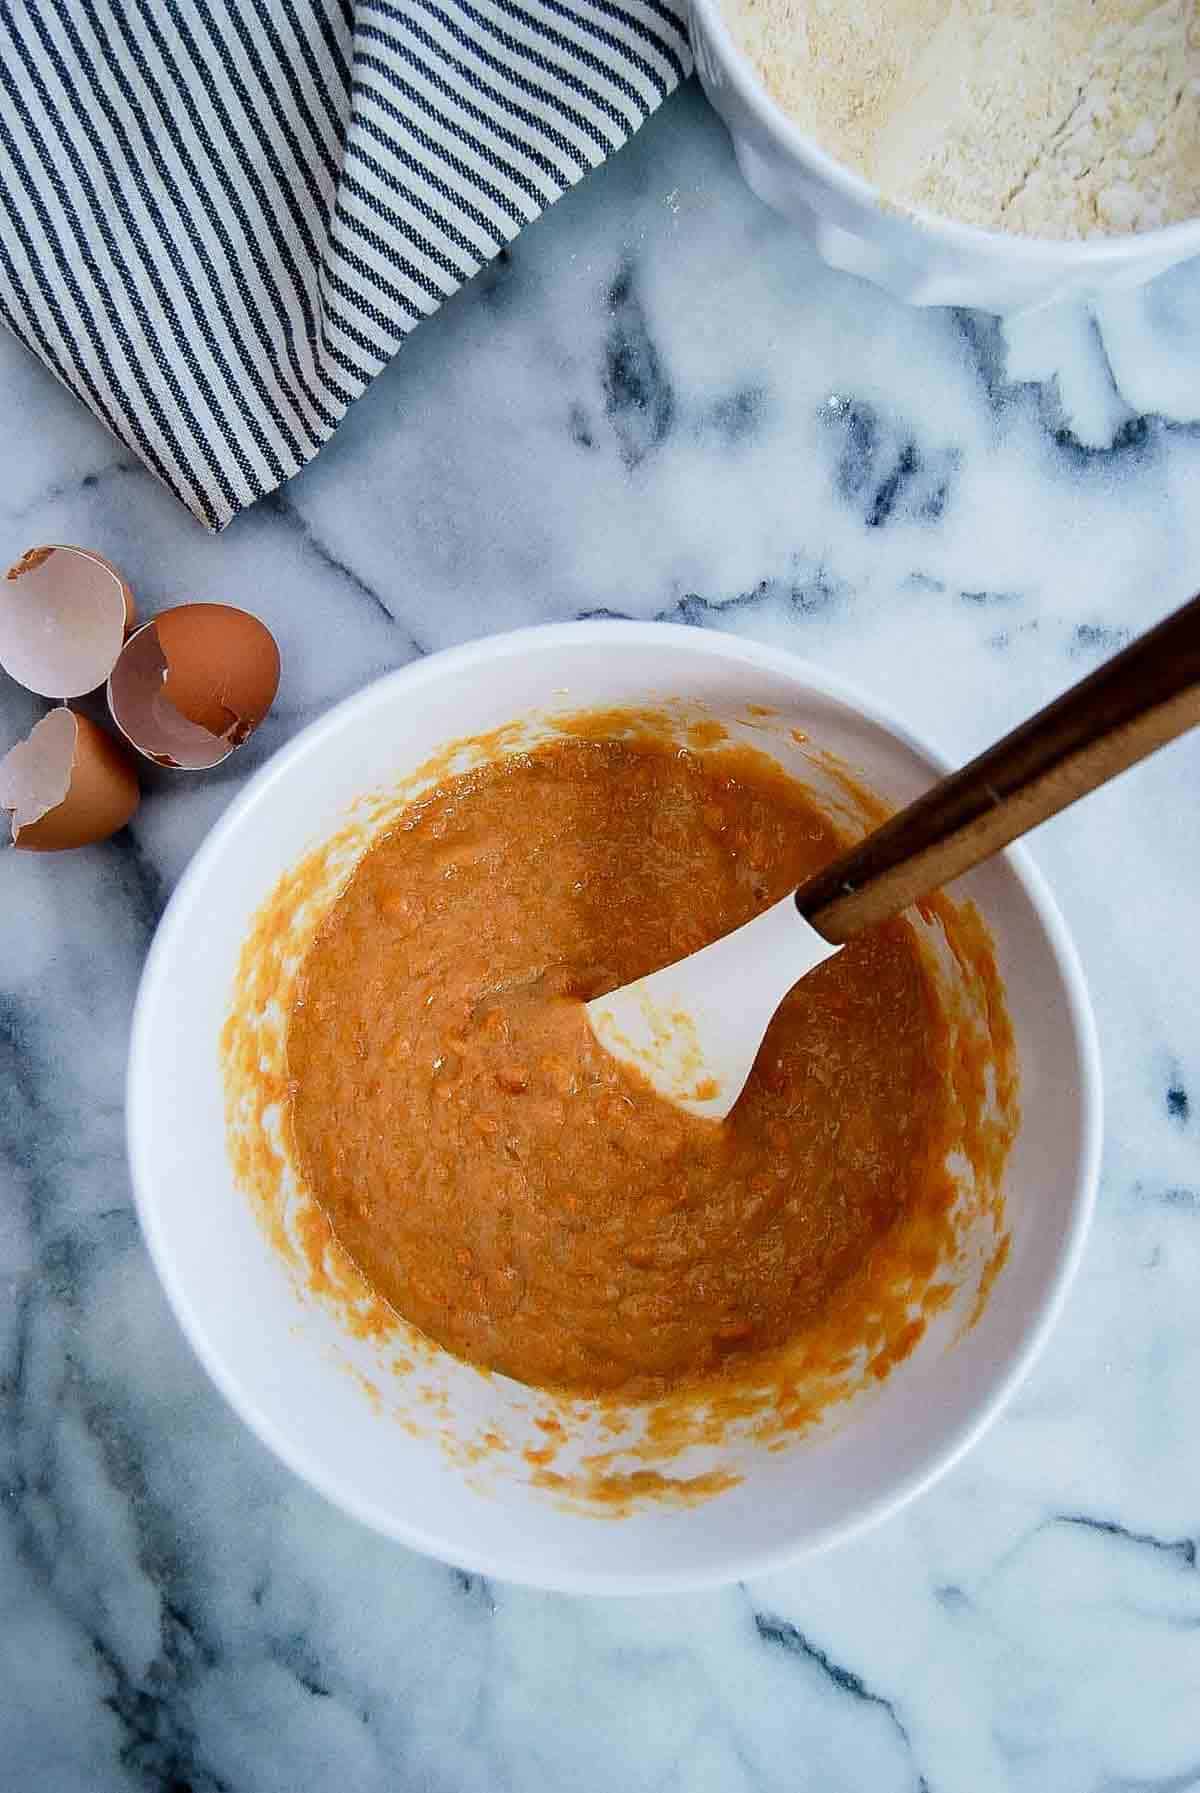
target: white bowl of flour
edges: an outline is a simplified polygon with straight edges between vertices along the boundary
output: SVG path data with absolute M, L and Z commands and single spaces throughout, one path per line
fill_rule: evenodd
M 708 96 L 729 127 L 740 169 L 758 196 L 802 227 L 828 264 L 866 277 L 913 304 L 969 304 L 1002 313 L 1145 281 L 1200 251 L 1200 24 L 1196 0 L 902 0 L 870 9 L 852 0 L 691 0 L 691 27 L 698 71 Z

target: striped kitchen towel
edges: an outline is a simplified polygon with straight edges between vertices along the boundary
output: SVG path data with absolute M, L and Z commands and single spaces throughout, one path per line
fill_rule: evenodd
M 682 0 L 85 0 L 0 0 L 0 320 L 208 526 L 216 529 L 309 461 L 413 328 L 557 197 L 626 140 L 690 70 Z

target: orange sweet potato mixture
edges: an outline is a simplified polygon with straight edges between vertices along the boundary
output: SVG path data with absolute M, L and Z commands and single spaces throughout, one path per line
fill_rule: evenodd
M 943 1216 L 954 1196 L 945 1161 L 963 1125 L 936 981 L 907 920 L 873 930 L 801 982 L 777 1012 L 744 1095 L 724 1124 L 680 1113 L 594 1043 L 581 1003 L 695 949 L 750 918 L 831 857 L 840 844 L 810 795 L 752 751 L 705 756 L 637 740 L 563 739 L 450 778 L 412 805 L 367 851 L 312 942 L 297 984 L 286 1043 L 291 1135 L 303 1176 L 344 1248 L 390 1306 L 456 1355 L 542 1388 L 641 1399 L 740 1371 L 811 1327 L 889 1233 L 922 1205 Z

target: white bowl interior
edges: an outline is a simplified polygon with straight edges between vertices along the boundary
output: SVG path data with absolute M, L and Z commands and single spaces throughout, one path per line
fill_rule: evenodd
M 1096 1175 L 1099 1083 L 1091 1018 L 1073 952 L 1053 907 L 1028 863 L 1011 854 L 962 881 L 993 931 L 1017 1040 L 1023 1117 L 1005 1180 L 1012 1253 L 981 1319 L 949 1349 L 934 1335 L 868 1401 L 849 1403 L 843 1422 L 784 1451 L 691 1452 L 687 1473 L 731 1464 L 745 1479 L 717 1497 L 683 1510 L 651 1504 L 610 1520 L 575 1510 L 511 1466 L 471 1465 L 444 1447 L 430 1414 L 461 1440 L 492 1426 L 529 1438 L 538 1397 L 435 1351 L 416 1376 L 397 1377 L 384 1346 L 346 1335 L 333 1314 L 305 1293 L 267 1240 L 228 1164 L 219 1045 L 238 958 L 253 915 L 285 871 L 335 830 L 356 798 L 411 773 L 445 743 L 536 713 L 684 698 L 719 716 L 766 704 L 860 771 L 868 785 L 897 803 L 917 794 L 940 769 L 938 760 L 871 705 L 805 665 L 771 649 L 686 629 L 606 622 L 526 631 L 436 656 L 382 680 L 317 722 L 257 775 L 203 846 L 178 889 L 153 945 L 135 1015 L 128 1104 L 130 1150 L 143 1228 L 172 1302 L 201 1359 L 237 1410 L 288 1464 L 349 1511 L 386 1533 L 468 1567 L 515 1580 L 577 1590 L 623 1591 L 704 1585 L 759 1572 L 835 1539 L 895 1507 L 948 1465 L 999 1407 L 1047 1331 L 1080 1247 Z

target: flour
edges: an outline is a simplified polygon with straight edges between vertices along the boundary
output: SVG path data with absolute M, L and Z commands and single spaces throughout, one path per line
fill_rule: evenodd
M 887 0 L 869 7 L 859 0 L 723 0 L 731 32 L 776 101 L 830 154 L 871 181 L 892 202 L 987 228 L 1060 239 L 1148 229 L 1200 214 L 1200 0 Z

